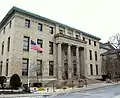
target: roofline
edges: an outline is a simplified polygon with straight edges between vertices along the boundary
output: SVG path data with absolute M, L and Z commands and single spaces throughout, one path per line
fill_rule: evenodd
M 19 13 L 27 15 L 32 17 L 46 21 L 52 23 L 56 25 L 56 24 L 60 26 L 70 28 L 68 29 L 73 29 L 79 33 L 83 33 L 81 34 L 88 36 L 97 40 L 101 40 L 101 38 L 94 36 L 90 34 L 77 29 L 69 26 L 55 21 L 42 16 L 32 13 L 27 11 L 14 6 L 10 9 L 10 10 L 2 20 L 0 23 L 0 30 L 5 24 L 12 16 L 13 15 L 17 12 L 19 12 Z

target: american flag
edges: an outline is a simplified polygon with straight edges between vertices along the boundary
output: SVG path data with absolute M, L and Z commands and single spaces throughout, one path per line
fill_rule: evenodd
M 31 49 L 38 51 L 44 52 L 42 51 L 44 51 L 43 48 L 42 48 L 37 44 L 33 41 L 31 39 Z

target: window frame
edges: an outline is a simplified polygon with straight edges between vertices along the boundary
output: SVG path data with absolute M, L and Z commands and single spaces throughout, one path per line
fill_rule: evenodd
M 92 61 L 92 50 L 89 50 L 90 61 L 91 59 Z
M 49 61 L 49 76 L 54 76 L 54 61 Z M 51 65 L 51 63 L 52 63 L 52 64 Z M 51 68 L 52 68 L 52 69 L 51 70 Z
M 25 36 L 23 38 L 23 51 L 29 51 L 30 38 L 31 37 Z M 26 39 L 28 40 L 25 40 Z
M 38 23 L 38 31 L 43 31 L 43 24 L 42 23 Z
M 49 41 L 49 54 L 53 55 L 53 42 Z
M 90 64 L 90 75 L 93 75 L 93 64 Z
M 7 49 L 8 53 L 10 50 L 10 37 L 8 37 Z
M 99 75 L 99 71 L 98 64 L 96 64 L 96 75 Z
M 43 47 L 43 40 L 41 39 L 37 39 L 37 45 L 39 45 L 42 49 Z M 42 53 L 42 51 L 37 51 L 37 53 Z
M 43 74 L 43 69 L 42 60 L 37 59 L 37 69 L 39 65 L 39 73 L 37 70 L 37 76 L 42 76 Z M 39 62 L 39 63 L 38 64 L 38 62 Z
M 30 28 L 30 20 L 29 19 L 25 19 L 25 27 Z
M 29 59 L 27 58 L 23 58 L 22 60 L 22 76 L 28 76 L 28 72 L 29 68 L 28 70 L 29 64 Z M 26 64 L 27 65 L 26 68 L 23 68 L 25 65 Z M 25 61 L 27 62 L 24 62 Z M 26 72 L 25 73 L 25 71 L 26 71 Z
M 51 26 L 50 25 L 49 30 L 50 34 L 53 34 L 53 27 Z
M 8 69 L 9 63 L 9 59 L 6 59 L 6 76 L 8 76 Z
M 98 59 L 97 55 L 97 51 L 95 51 L 95 58 L 96 62 Z

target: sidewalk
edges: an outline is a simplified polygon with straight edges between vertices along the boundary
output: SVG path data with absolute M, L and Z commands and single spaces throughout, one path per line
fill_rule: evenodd
M 88 90 L 96 88 L 108 86 L 118 84 L 120 84 L 120 83 L 98 83 L 94 84 L 91 84 L 86 87 L 87 86 L 85 86 L 81 88 L 69 88 L 64 90 L 62 89 L 55 89 L 55 91 L 54 93 L 51 87 L 47 93 L 47 90 L 43 91 L 41 91 L 31 94 L 20 94 L 6 95 L 0 95 L 0 98 L 3 97 L 1 98 L 6 97 L 13 97 L 11 98 L 16 97 L 29 97 L 27 98 L 31 97 L 44 96 L 57 96 L 63 94 L 67 94 L 77 92 Z

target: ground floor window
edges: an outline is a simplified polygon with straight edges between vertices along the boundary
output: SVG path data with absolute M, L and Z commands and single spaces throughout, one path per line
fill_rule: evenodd
M 93 75 L 93 66 L 94 65 L 90 64 L 90 74 Z
M 49 61 L 49 76 L 53 76 L 54 74 L 54 62 L 53 61 Z
M 23 58 L 22 63 L 22 76 L 28 76 L 28 69 L 29 63 L 29 59 L 25 58 Z

